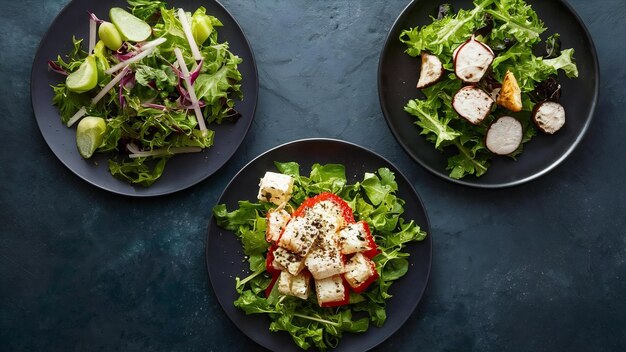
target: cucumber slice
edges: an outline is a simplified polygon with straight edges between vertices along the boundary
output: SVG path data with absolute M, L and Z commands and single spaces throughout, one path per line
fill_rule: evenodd
M 139 42 L 143 41 L 149 38 L 152 32 L 150 25 L 123 9 L 118 7 L 114 7 L 110 9 L 109 17 L 111 21 L 115 26 L 124 40 Z

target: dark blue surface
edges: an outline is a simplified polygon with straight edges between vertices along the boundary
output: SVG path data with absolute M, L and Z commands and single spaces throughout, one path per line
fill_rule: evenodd
M 223 1 L 247 34 L 257 58 L 261 87 L 257 114 L 249 135 L 231 162 L 213 176 L 187 191 L 155 199 L 134 199 L 109 194 L 85 183 L 64 167 L 47 147 L 37 128 L 30 104 L 29 87 L 30 69 L 35 49 L 49 24 L 67 0 L 5 2 L 0 17 L 0 75 L 3 79 L 0 97 L 0 280 L 0 349 L 8 351 L 45 350 L 141 351 L 154 350 L 192 351 L 254 350 L 258 347 L 237 330 L 218 305 L 209 285 L 204 258 L 206 228 L 212 206 L 228 181 L 246 162 L 269 148 L 294 139 L 310 137 L 341 138 L 371 148 L 398 165 L 422 196 L 431 220 L 434 245 L 433 271 L 425 299 L 404 327 L 378 350 L 573 351 L 614 351 L 626 349 L 626 192 L 624 188 L 626 137 L 625 100 L 626 5 L 622 0 L 571 1 L 591 32 L 599 54 L 602 81 L 599 105 L 588 133 L 574 153 L 554 171 L 531 183 L 505 190 L 472 189 L 444 182 L 415 164 L 396 143 L 382 118 L 376 93 L 376 66 L 386 32 L 407 1 Z

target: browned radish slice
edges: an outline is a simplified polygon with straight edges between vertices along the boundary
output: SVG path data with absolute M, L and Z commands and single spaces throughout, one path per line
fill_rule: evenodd
M 422 89 L 430 86 L 434 84 L 440 80 L 444 73 L 443 64 L 437 56 L 423 52 L 422 51 L 421 58 L 421 63 L 420 76 L 417 85 L 417 89 Z
M 452 105 L 456 112 L 473 124 L 477 124 L 484 120 L 488 116 L 491 111 L 494 101 L 489 94 L 478 88 L 473 86 L 467 86 L 460 89 L 454 96 L 452 100 Z
M 521 123 L 513 117 L 508 116 L 501 117 L 491 124 L 487 132 L 485 142 L 486 146 L 493 154 L 504 155 L 510 154 L 517 150 L 521 143 L 522 142 L 523 132 Z
M 454 61 L 455 73 L 459 79 L 466 83 L 476 83 L 480 81 L 489 68 L 495 57 L 493 52 L 490 47 L 485 44 L 478 41 L 472 36 L 470 39 L 456 49 L 454 55 Z
M 522 110 L 522 101 L 521 90 L 516 79 L 514 75 L 511 71 L 507 71 L 507 72 L 503 81 L 502 86 L 497 99 L 497 104 L 513 112 L 518 112 Z
M 548 134 L 553 134 L 559 130 L 565 123 L 565 111 L 563 106 L 558 103 L 550 101 L 537 103 L 533 111 L 533 121 L 540 130 Z

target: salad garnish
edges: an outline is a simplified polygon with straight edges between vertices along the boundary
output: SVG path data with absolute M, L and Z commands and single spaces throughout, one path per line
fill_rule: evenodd
M 207 125 L 236 120 L 240 115 L 234 108 L 234 99 L 242 99 L 240 82 L 242 78 L 237 66 L 243 60 L 229 51 L 228 43 L 218 41 L 217 28 L 223 24 L 200 7 L 190 14 L 181 8 L 168 8 L 164 1 L 128 0 L 129 10 L 113 6 L 109 12 L 109 22 L 91 13 L 85 14 L 90 27 L 87 52 L 83 48 L 83 39 L 73 38 L 73 50 L 64 57 L 58 56 L 56 60 L 48 62 L 49 69 L 65 77 L 64 81 L 52 87 L 54 93 L 53 104 L 58 107 L 62 122 L 69 127 L 89 116 L 98 123 L 98 128 L 77 128 L 77 143 L 81 156 L 87 159 L 94 153 L 111 153 L 108 166 L 112 175 L 134 184 L 149 186 L 161 176 L 167 161 L 173 155 L 183 153 L 197 153 L 213 145 L 214 133 Z M 105 127 L 102 133 L 102 121 Z
M 522 153 L 523 145 L 536 135 L 536 128 L 548 134 L 556 133 L 565 123 L 565 109 L 558 102 L 560 95 L 559 72 L 570 78 L 579 77 L 573 49 L 561 49 L 560 34 L 555 33 L 545 39 L 545 47 L 541 47 L 542 37 L 547 29 L 531 6 L 523 0 L 474 0 L 472 9 L 455 11 L 449 3 L 441 5 L 431 24 L 402 31 L 399 40 L 407 45 L 406 54 L 421 58 L 421 68 L 417 86 L 424 97 L 408 100 L 405 110 L 416 118 L 415 124 L 421 128 L 421 134 L 439 150 L 457 151 L 448 160 L 447 169 L 451 178 L 459 179 L 469 175 L 482 176 L 488 169 L 492 158 L 502 154 L 514 159 Z M 542 57 L 534 54 L 542 49 L 546 50 Z
M 359 333 L 367 331 L 370 325 L 382 326 L 386 319 L 386 301 L 392 298 L 389 289 L 393 282 L 404 276 L 409 269 L 407 244 L 425 239 L 426 234 L 414 221 L 403 218 L 405 201 L 397 196 L 398 187 L 393 172 L 383 167 L 372 173 L 365 173 L 361 181 L 348 184 L 345 167 L 339 164 L 313 165 L 308 177 L 300 174 L 300 165 L 294 162 L 274 162 L 278 172 L 267 172 L 261 180 L 257 201 L 240 200 L 237 209 L 229 211 L 225 204 L 216 205 L 212 210 L 218 226 L 233 232 L 241 242 L 251 274 L 243 278 L 235 278 L 234 289 L 241 295 L 233 304 L 247 314 L 266 314 L 270 320 L 269 331 L 287 331 L 299 347 L 324 349 L 337 347 L 343 332 Z

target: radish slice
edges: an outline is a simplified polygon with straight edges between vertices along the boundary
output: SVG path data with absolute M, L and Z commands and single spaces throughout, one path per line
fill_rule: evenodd
M 191 49 L 192 54 L 195 60 L 198 61 L 202 60 L 202 57 L 200 53 L 196 43 L 193 37 L 192 31 L 185 12 L 182 8 L 178 8 L 178 17 L 181 23 L 184 32 Z
M 485 142 L 487 148 L 493 153 L 499 155 L 507 155 L 512 153 L 519 148 L 522 141 L 523 132 L 521 123 L 516 119 L 510 116 L 501 117 L 491 124 L 487 132 Z
M 491 96 L 479 88 L 472 86 L 466 86 L 459 90 L 454 96 L 452 100 L 452 105 L 455 111 L 461 116 L 473 124 L 477 124 L 483 121 L 490 114 L 493 104 L 495 103 Z
M 85 107 L 83 106 L 69 119 L 67 123 L 66 122 L 67 127 L 70 127 L 84 116 L 85 116 L 87 112 Z
M 565 111 L 563 106 L 555 102 L 548 101 L 537 104 L 533 110 L 533 121 L 540 130 L 548 134 L 553 134 L 559 130 L 565 123 Z
M 206 128 L 205 123 L 194 88 L 191 82 L 190 74 L 185 63 L 183 58 L 182 53 L 179 48 L 175 48 L 174 51 L 178 61 L 179 67 L 183 75 L 184 81 L 195 113 L 197 122 L 200 130 L 204 133 L 206 133 Z
M 485 44 L 478 41 L 472 36 L 471 38 L 455 50 L 454 61 L 455 73 L 459 79 L 466 83 L 476 83 L 480 81 L 489 68 L 495 57 L 493 52 L 490 47 Z
M 417 85 L 417 89 L 422 89 L 430 86 L 436 83 L 440 80 L 444 73 L 443 64 L 437 56 L 422 52 L 421 57 L 421 63 L 420 76 Z

